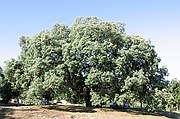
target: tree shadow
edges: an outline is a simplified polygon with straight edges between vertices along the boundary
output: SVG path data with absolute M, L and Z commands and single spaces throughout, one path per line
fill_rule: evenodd
M 179 114 L 175 112 L 161 111 L 157 112 L 160 113 L 160 114 L 172 119 L 180 119 L 180 114 Z
M 79 112 L 84 113 L 82 112 L 87 113 L 91 113 L 98 112 L 94 110 L 94 107 L 88 107 L 80 106 L 66 105 L 50 105 L 48 106 L 43 106 L 42 108 L 48 109 L 51 110 L 63 111 L 70 112 Z
M 168 118 L 175 119 L 180 119 L 180 114 L 179 114 L 175 112 L 161 111 L 148 111 L 147 109 L 133 108 L 126 111 L 129 112 L 127 113 L 138 115 L 145 115 L 160 116 L 164 116 Z
M 12 117 L 15 111 L 29 111 L 27 112 L 32 111 L 38 111 L 38 109 L 33 109 L 29 107 L 31 106 L 25 106 L 23 107 L 22 105 L 20 109 L 19 106 L 11 105 L 12 106 L 8 105 L 7 105 L 5 106 L 1 106 L 0 113 L 0 119 L 21 119 L 19 118 Z
M 14 110 L 10 108 L 1 108 L 0 113 L 0 118 L 3 119 L 18 119 L 16 118 L 11 117 L 12 114 L 13 116 Z
M 164 116 L 168 118 L 175 119 L 180 119 L 180 113 L 173 112 L 163 111 L 148 111 L 148 109 L 146 108 L 140 109 L 142 108 L 132 108 L 128 109 L 120 108 L 115 109 L 109 108 L 105 108 L 105 110 L 102 109 L 104 108 L 100 108 L 104 111 L 109 111 L 110 112 L 111 111 L 124 112 L 134 115 L 145 115 L 160 116 Z

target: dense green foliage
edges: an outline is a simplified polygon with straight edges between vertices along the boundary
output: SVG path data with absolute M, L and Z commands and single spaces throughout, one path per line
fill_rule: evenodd
M 180 81 L 178 81 L 175 79 L 174 79 L 169 83 L 169 87 L 168 85 L 167 89 L 169 93 L 170 95 L 171 93 L 171 97 L 167 97 L 169 98 L 169 102 L 168 102 L 170 109 L 174 110 L 173 109 L 171 109 L 175 107 L 177 111 L 180 110 Z
M 89 17 L 85 18 L 77 18 L 74 24 L 70 27 L 65 25 L 55 24 L 50 31 L 43 31 L 31 38 L 22 36 L 20 39 L 21 52 L 17 61 L 13 59 L 6 62 L 6 65 L 4 71 L 7 81 L 11 84 L 13 96 L 21 99 L 27 103 L 33 103 L 40 102 L 44 98 L 48 100 L 57 99 L 65 99 L 75 103 L 86 103 L 86 106 L 96 105 L 100 105 L 103 103 L 109 104 L 115 102 L 123 103 L 128 102 L 130 103 L 135 100 L 142 103 L 151 104 L 151 106 L 155 107 L 159 97 L 159 91 L 169 92 L 177 89 L 171 88 L 164 91 L 168 84 L 168 82 L 163 78 L 168 75 L 166 67 L 159 67 L 160 59 L 154 49 L 154 46 L 148 41 L 139 36 L 130 36 L 125 33 L 124 24 L 103 21 L 95 17 Z M 174 100 L 179 103 L 179 96 L 176 94 L 172 94 Z
M 12 87 L 10 82 L 6 80 L 4 75 L 3 72 L 2 68 L 0 66 L 0 97 L 2 101 L 0 102 L 7 103 L 11 100 L 12 96 L 13 98 L 13 93 L 11 89 Z

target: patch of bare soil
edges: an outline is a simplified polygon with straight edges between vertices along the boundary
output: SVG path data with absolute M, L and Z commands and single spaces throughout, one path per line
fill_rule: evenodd
M 1 107 L 0 115 L 0 119 L 166 119 L 169 117 L 158 115 L 160 114 L 150 114 L 142 113 L 138 111 L 128 110 L 115 110 L 108 108 L 88 108 L 80 106 L 64 105 L 53 105 L 51 106 L 23 106 L 15 107 L 17 106 L 7 107 Z

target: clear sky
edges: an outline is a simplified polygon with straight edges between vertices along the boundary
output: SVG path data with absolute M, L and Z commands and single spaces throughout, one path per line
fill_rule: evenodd
M 180 54 L 177 52 L 180 52 L 180 6 L 180 0 L 88 0 L 35 0 L 2 0 L 0 3 L 0 66 L 4 67 L 4 61 L 8 60 L 11 58 L 17 58 L 20 52 L 19 41 L 19 37 L 24 36 L 28 36 L 32 37 L 39 32 L 46 29 L 50 29 L 55 23 L 63 23 L 69 25 L 73 23 L 77 16 L 96 16 L 106 21 L 122 22 L 126 24 L 126 32 L 131 35 L 139 35 L 151 40 L 159 56 L 162 60 L 160 65 L 167 65 L 170 75 L 168 79 L 176 78 L 180 79 Z

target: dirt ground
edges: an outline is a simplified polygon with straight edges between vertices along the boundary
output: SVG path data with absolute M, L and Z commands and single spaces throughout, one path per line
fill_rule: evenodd
M 14 106 L 10 107 L 11 106 L 5 107 L 1 107 L 0 115 L 0 119 L 168 119 L 168 116 L 161 116 L 161 114 L 152 113 L 150 114 L 143 113 L 138 111 L 126 110 L 115 110 L 108 108 L 87 108 L 80 106 L 71 106 L 65 105 L 67 106 L 62 105 L 58 106 L 57 105 L 53 106 L 17 106 L 19 107 Z

